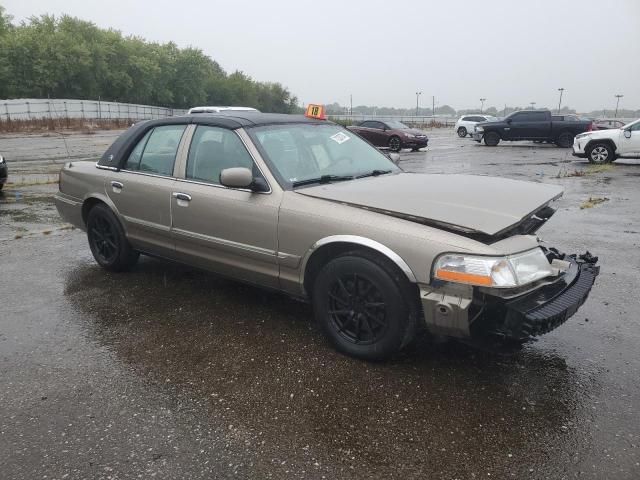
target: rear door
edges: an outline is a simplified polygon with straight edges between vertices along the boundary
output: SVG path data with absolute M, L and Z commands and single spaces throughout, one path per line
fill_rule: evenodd
M 551 126 L 550 116 L 548 112 L 519 112 L 510 117 L 511 123 L 505 129 L 506 136 L 510 139 L 514 140 L 523 139 L 543 139 L 549 137 Z
M 175 240 L 177 258 L 191 264 L 200 265 L 225 275 L 261 285 L 272 287 L 278 287 L 277 234 L 278 212 L 281 196 L 281 190 L 257 193 L 245 189 L 228 188 L 220 185 L 220 173 L 224 168 L 243 167 L 251 169 L 256 177 L 261 177 L 269 183 L 252 157 L 258 153 L 252 148 L 252 154 L 245 145 L 251 145 L 250 140 L 241 137 L 239 132 L 219 127 L 199 125 L 194 130 L 188 153 L 185 149 L 186 161 L 173 188 L 170 201 L 173 219 L 172 233 Z M 281 148 L 281 155 L 287 155 L 282 141 L 272 148 Z
M 133 149 L 120 172 L 111 172 L 104 189 L 114 204 L 125 226 L 129 240 L 134 247 L 146 252 L 171 257 L 174 252 L 174 245 L 170 230 L 171 226 L 171 195 L 175 185 L 174 169 L 176 157 L 187 125 L 167 125 L 156 127 L 148 131 Z
M 378 121 L 370 122 L 372 126 L 371 131 L 371 142 L 377 147 L 384 147 L 388 146 L 388 142 L 389 134 L 387 133 L 388 127 L 383 123 Z
M 378 122 L 368 121 L 364 121 L 357 127 L 357 131 L 358 135 L 372 143 L 374 142 L 375 129 L 373 127 Z

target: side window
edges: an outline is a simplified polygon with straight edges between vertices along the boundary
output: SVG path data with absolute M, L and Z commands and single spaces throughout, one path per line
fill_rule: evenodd
M 220 184 L 220 174 L 225 168 L 242 167 L 252 170 L 255 176 L 260 175 L 258 169 L 254 167 L 253 160 L 240 139 L 233 131 L 217 127 L 198 126 L 192 140 L 187 161 L 186 172 L 186 178 L 214 184 Z
M 173 169 L 178 147 L 186 126 L 184 125 L 172 125 L 168 126 L 159 126 L 148 132 L 132 151 L 125 165 L 126 170 L 146 172 L 162 175 L 171 176 L 173 172 Z
M 385 126 L 383 123 L 379 122 L 371 122 L 373 123 L 372 128 L 374 128 L 380 130 L 384 130 Z
M 528 114 L 530 118 L 529 122 L 530 121 L 546 121 L 548 118 L 546 113 L 544 112 L 532 112 Z
M 474 118 L 472 117 L 464 117 L 460 120 L 462 121 L 473 121 L 472 119 Z
M 640 122 L 638 122 L 636 123 L 630 127 L 630 130 L 633 131 L 640 131 Z

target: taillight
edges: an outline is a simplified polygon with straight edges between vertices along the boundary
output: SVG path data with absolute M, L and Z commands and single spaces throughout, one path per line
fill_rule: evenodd
M 588 125 L 587 131 L 593 131 L 594 129 L 594 122 L 592 122 L 594 121 L 590 122 L 589 127 Z

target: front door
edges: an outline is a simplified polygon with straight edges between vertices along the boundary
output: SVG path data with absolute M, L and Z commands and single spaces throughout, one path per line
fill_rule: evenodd
M 617 153 L 620 155 L 637 157 L 640 156 L 640 121 L 627 128 L 628 132 L 621 130 L 618 149 Z M 630 136 L 628 139 L 625 135 L 625 133 Z
M 175 182 L 173 171 L 177 153 L 186 125 L 168 125 L 156 127 L 148 131 L 133 149 L 122 169 L 111 174 L 106 181 L 105 190 L 115 206 L 127 232 L 128 239 L 134 247 L 146 252 L 171 257 L 174 251 L 174 243 L 170 233 L 171 221 L 171 198 Z
M 212 126 L 198 125 L 195 129 L 184 168 L 174 186 L 171 199 L 173 222 L 172 231 L 176 246 L 176 253 L 179 259 L 191 264 L 200 265 L 219 273 L 253 283 L 271 287 L 278 287 L 277 234 L 278 212 L 281 196 L 279 192 L 256 193 L 246 189 L 227 188 L 220 184 L 220 173 L 224 168 L 243 167 L 251 169 L 256 177 L 264 177 L 237 133 L 232 130 Z

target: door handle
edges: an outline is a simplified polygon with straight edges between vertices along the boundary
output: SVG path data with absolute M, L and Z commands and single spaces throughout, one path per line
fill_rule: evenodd
M 193 198 L 189 195 L 184 193 L 178 192 L 174 192 L 173 191 L 172 196 L 178 200 L 181 200 L 189 202 Z
M 123 188 L 123 183 L 116 181 L 111 181 L 111 185 L 113 189 L 114 192 L 119 193 Z

